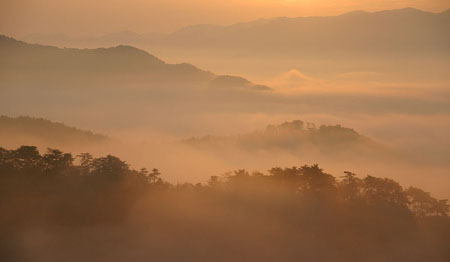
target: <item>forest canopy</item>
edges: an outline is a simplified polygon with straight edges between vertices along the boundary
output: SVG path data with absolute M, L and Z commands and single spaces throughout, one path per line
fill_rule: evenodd
M 170 260 L 186 256 L 187 260 L 219 257 L 236 260 L 257 259 L 271 261 L 277 257 L 287 260 L 301 257 L 326 259 L 334 256 L 336 261 L 356 261 L 370 257 L 382 258 L 395 257 L 400 261 L 416 258 L 445 260 L 450 257 L 447 244 L 450 237 L 449 205 L 446 200 L 435 199 L 429 193 L 414 187 L 404 188 L 397 182 L 391 179 L 368 176 L 362 178 L 349 171 L 338 177 L 328 174 L 318 164 L 284 168 L 275 167 L 264 173 L 242 169 L 211 177 L 205 184 L 184 183 L 172 184 L 164 181 L 158 169 L 145 169 L 135 170 L 119 158 L 109 155 L 97 158 L 86 152 L 77 156 L 55 149 L 50 149 L 42 155 L 34 146 L 23 146 L 14 150 L 0 149 L 0 226 L 7 232 L 13 228 L 25 231 L 30 228 L 50 228 L 55 226 L 73 228 L 126 225 L 126 234 L 131 234 L 127 227 L 142 228 L 143 239 L 173 235 L 175 239 L 169 241 L 173 252 L 158 251 L 158 244 L 135 252 L 153 252 L 157 259 Z M 230 248 L 237 248 L 243 244 L 249 250 L 245 253 L 235 254 L 222 249 L 220 242 L 224 242 Z M 271 257 L 264 257 L 261 246 L 274 245 Z M 189 250 L 182 247 L 182 242 L 187 239 L 192 240 Z M 317 254 L 317 250 L 326 246 L 330 251 L 325 254 Z M 365 247 L 365 251 L 354 251 L 354 247 Z M 1 241 L 9 241 L 11 236 L 6 234 Z M 24 245 L 19 240 L 9 245 Z M 214 252 L 206 250 L 200 251 L 204 247 L 213 248 Z M 64 240 L 60 243 L 62 250 L 66 249 Z M 136 247 L 124 245 L 130 252 Z M 91 239 L 89 243 L 93 245 L 100 244 Z M 100 249 L 111 247 L 101 244 Z M 396 248 L 400 243 L 405 249 Z M 100 233 L 88 231 L 94 236 Z M 97 240 L 107 236 L 100 234 Z M 9 256 L 17 255 L 10 251 Z

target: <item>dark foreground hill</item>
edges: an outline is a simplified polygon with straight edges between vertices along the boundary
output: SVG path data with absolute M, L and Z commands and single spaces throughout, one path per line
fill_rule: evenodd
M 438 200 L 418 188 L 404 188 L 394 180 L 369 176 L 361 178 L 350 172 L 338 177 L 327 173 L 317 165 L 270 169 L 266 174 L 258 172 L 250 173 L 245 170 L 238 170 L 219 177 L 214 176 L 205 184 L 170 184 L 163 181 L 158 170 L 133 170 L 124 162 L 113 156 L 94 158 L 89 154 L 81 154 L 75 163 L 72 154 L 53 149 L 42 155 L 34 147 L 24 146 L 14 150 L 0 149 L 0 255 L 4 261 L 244 261 L 448 261 L 450 257 L 448 246 L 450 235 L 449 205 L 446 200 Z

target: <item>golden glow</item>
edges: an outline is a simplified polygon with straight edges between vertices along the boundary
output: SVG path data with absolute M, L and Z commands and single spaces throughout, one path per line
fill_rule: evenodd
M 363 10 L 370 11 L 411 7 L 427 11 L 440 12 L 450 8 L 450 1 L 442 0 L 401 0 L 397 1 L 379 0 L 344 0 L 340 1 L 328 0 L 232 0 L 225 1 L 213 0 L 101 0 L 94 1 L 88 0 L 31 0 L 27 1 L 19 0 L 2 0 L 0 4 L 0 33 L 19 36 L 31 33 L 55 33 L 62 32 L 71 35 L 96 35 L 126 30 L 132 30 L 140 33 L 153 32 L 170 32 L 191 24 L 229 24 L 262 18 L 285 16 L 289 17 L 335 15 L 355 10 Z

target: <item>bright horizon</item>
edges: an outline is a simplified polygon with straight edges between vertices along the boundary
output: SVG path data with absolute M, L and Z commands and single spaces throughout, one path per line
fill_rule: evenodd
M 72 36 L 95 36 L 129 30 L 138 33 L 169 33 L 190 25 L 205 24 L 226 25 L 260 19 L 278 17 L 325 16 L 337 15 L 357 10 L 372 12 L 391 9 L 414 8 L 425 11 L 438 13 L 450 9 L 450 2 L 442 0 L 427 1 L 423 0 L 379 1 L 375 2 L 366 0 L 361 1 L 349 0 L 336 2 L 328 0 L 268 0 L 242 1 L 232 0 L 225 2 L 214 0 L 205 2 L 200 0 L 189 1 L 185 0 L 146 1 L 140 0 L 116 0 L 112 3 L 105 0 L 101 0 L 93 2 L 84 0 L 77 1 L 73 0 L 64 1 L 48 0 L 33 0 L 29 1 L 1 1 L 0 6 L 0 33 L 18 37 L 36 33 L 49 34 L 63 33 Z

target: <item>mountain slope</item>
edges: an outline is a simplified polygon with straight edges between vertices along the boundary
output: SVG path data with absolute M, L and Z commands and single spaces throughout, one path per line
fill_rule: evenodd
M 66 38 L 56 37 L 57 43 L 54 36 L 47 37 L 42 35 L 26 38 L 32 42 L 53 43 L 74 45 L 81 44 L 87 45 L 95 43 L 110 44 L 130 43 L 151 48 L 168 49 L 196 50 L 200 52 L 216 50 L 228 51 L 232 55 L 283 56 L 306 58 L 347 58 L 355 56 L 384 56 L 411 57 L 450 54 L 450 38 L 448 31 L 450 24 L 450 12 L 435 13 L 427 12 L 411 8 L 373 12 L 356 11 L 337 16 L 315 17 L 298 17 L 294 18 L 282 17 L 270 19 L 261 19 L 244 23 L 240 23 L 227 26 L 201 25 L 188 26 L 168 35 L 138 35 L 134 33 L 124 32 L 115 37 L 108 36 L 88 39 L 75 39 L 62 41 Z
M 36 145 L 44 147 L 57 147 L 98 145 L 106 142 L 110 139 L 103 135 L 93 133 L 89 131 L 83 130 L 60 123 L 54 122 L 41 118 L 34 118 L 25 116 L 15 117 L 0 116 L 0 146 L 12 147 L 13 148 L 22 145 Z
M 214 77 L 212 73 L 198 69 L 192 65 L 186 64 L 168 64 L 142 50 L 129 46 L 119 46 L 108 48 L 85 49 L 65 48 L 60 48 L 26 43 L 4 36 L 0 36 L 0 54 L 2 58 L 0 65 L 1 72 L 7 72 L 56 75 L 84 77 L 100 76 L 121 73 L 121 74 L 142 75 L 153 77 L 179 78 L 183 79 L 202 80 L 208 80 Z
M 306 17 L 290 18 L 284 17 L 214 28 L 208 27 L 194 27 L 181 30 L 169 36 L 168 42 L 173 45 L 178 44 L 185 47 L 216 47 L 228 49 L 241 49 L 252 53 L 267 54 L 286 54 L 304 57 L 318 57 L 360 55 L 386 55 L 409 56 L 437 54 L 444 53 L 448 55 L 450 51 L 450 38 L 448 31 L 450 24 L 450 16 L 448 12 L 440 13 L 431 13 L 409 8 L 396 10 L 390 10 L 370 13 L 366 12 L 353 12 L 338 16 L 322 17 Z
M 306 123 L 300 120 L 296 120 L 291 122 L 285 122 L 279 125 L 268 125 L 265 130 L 260 130 L 236 136 L 222 137 L 207 136 L 198 138 L 192 138 L 185 140 L 186 143 L 200 149 L 215 150 L 223 146 L 231 146 L 240 148 L 251 153 L 262 152 L 285 152 L 292 153 L 296 155 L 313 154 L 318 154 L 331 155 L 345 153 L 357 154 L 359 153 L 368 154 L 381 153 L 382 146 L 368 138 L 361 135 L 351 128 L 346 128 L 339 125 L 332 126 L 326 125 L 322 125 L 318 127 L 311 123 Z
M 190 64 L 185 63 L 179 64 L 169 64 L 142 50 L 130 46 L 120 45 L 115 47 L 88 49 L 64 48 L 34 44 L 30 44 L 5 36 L 0 36 L 0 55 L 2 59 L 0 63 L 0 75 L 5 83 L 16 83 L 36 85 L 76 85 L 80 86 L 91 85 L 132 85 L 144 86 L 156 83 L 170 83 L 177 82 L 178 86 L 195 85 L 201 85 L 214 88 L 218 82 L 227 85 L 228 83 L 224 82 L 222 77 L 207 71 L 202 70 Z M 268 90 L 271 88 L 256 85 L 245 79 L 243 83 L 236 83 L 242 77 L 226 76 L 232 83 L 233 89 L 236 85 L 239 89 L 258 90 Z

